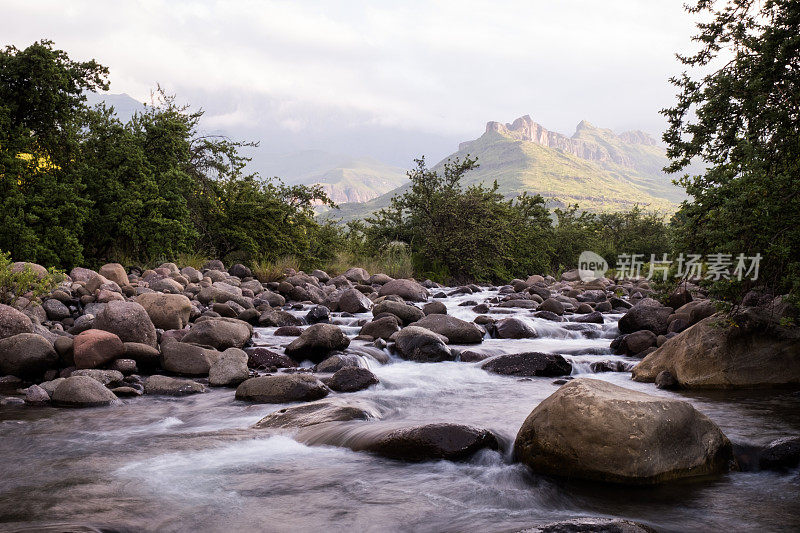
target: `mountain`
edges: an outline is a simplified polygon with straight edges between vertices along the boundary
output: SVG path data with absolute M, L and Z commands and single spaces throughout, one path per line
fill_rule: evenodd
M 87 105 L 93 106 L 99 103 L 105 103 L 106 106 L 113 107 L 118 118 L 123 122 L 128 122 L 135 112 L 141 112 L 145 110 L 145 105 L 137 100 L 124 93 L 119 94 L 105 93 L 85 92 Z
M 668 163 L 664 148 L 648 135 L 639 131 L 628 131 L 618 135 L 607 129 L 598 128 L 585 121 L 579 123 L 574 134 L 570 137 L 546 129 L 526 115 L 509 124 L 489 122 L 483 135 L 475 140 L 461 143 L 458 150 L 433 168 L 441 168 L 447 159 L 477 157 L 479 167 L 465 175 L 463 185 L 498 182 L 500 192 L 509 199 L 525 192 L 545 196 L 551 208 L 576 203 L 583 209 L 594 211 L 617 211 L 630 209 L 636 204 L 671 213 L 686 196 L 661 169 Z M 392 196 L 403 193 L 409 187 L 407 183 L 397 189 L 361 205 L 343 205 L 341 210 L 331 214 L 347 220 L 361 217 L 388 205 Z
M 258 161 L 259 170 L 263 176 L 278 176 L 287 184 L 301 184 L 305 185 L 320 184 L 329 196 L 337 203 L 359 203 L 367 201 L 393 190 L 407 181 L 406 171 L 401 168 L 388 165 L 371 158 L 359 158 L 329 153 L 317 149 L 286 154 L 258 154 Z

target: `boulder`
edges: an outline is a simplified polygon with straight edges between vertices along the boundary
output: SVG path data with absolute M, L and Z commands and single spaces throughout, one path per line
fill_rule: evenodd
M 240 298 L 242 295 L 241 289 L 227 283 L 221 282 L 216 282 L 212 285 L 207 287 L 203 287 L 196 296 L 197 300 L 203 304 L 208 305 L 212 302 L 223 303 Z
M 721 318 L 714 316 L 703 319 L 693 326 L 669 339 L 660 347 L 645 357 L 632 371 L 634 381 L 653 382 L 662 371 L 668 371 L 681 387 L 692 389 L 764 388 L 800 384 L 800 332 L 795 328 L 776 328 L 772 330 L 751 330 L 729 325 Z
M 360 331 L 359 335 L 367 335 L 375 339 L 381 338 L 382 339 L 387 340 L 395 333 L 400 330 L 397 319 L 393 316 L 387 316 L 374 320 L 365 324 Z
M 191 301 L 186 296 L 179 294 L 146 293 L 138 296 L 135 301 L 141 305 L 145 310 L 153 323 L 155 327 L 166 330 L 177 329 L 181 329 L 188 325 L 192 309 Z
M 656 533 L 656 530 L 644 524 L 628 520 L 613 518 L 602 518 L 583 517 L 575 519 L 550 523 L 525 529 L 523 533 Z
M 642 330 L 648 330 L 658 335 L 667 333 L 668 320 L 672 312 L 672 308 L 662 306 L 658 301 L 647 298 L 637 303 L 620 318 L 618 326 L 621 333 L 631 333 Z
M 126 342 L 124 344 L 124 358 L 134 360 L 139 367 L 151 367 L 159 364 L 160 353 L 158 349 L 146 344 Z
M 70 376 L 86 376 L 96 380 L 103 385 L 107 386 L 110 384 L 120 384 L 123 380 L 123 374 L 116 370 L 90 369 L 85 369 L 81 370 L 75 370 Z
M 252 273 L 251 269 L 246 266 L 242 264 L 234 264 L 228 271 L 230 275 L 235 276 L 241 279 L 247 278 L 248 277 L 252 277 Z
M 43 301 L 42 306 L 46 313 L 48 319 L 55 321 L 60 321 L 70 317 L 71 314 L 68 308 L 65 304 L 53 298 Z
M 120 287 L 129 285 L 129 281 L 124 267 L 118 263 L 110 263 L 104 265 L 98 270 L 98 274 L 108 280 L 117 283 Z
M 73 357 L 76 368 L 81 369 L 90 369 L 102 366 L 124 355 L 125 349 L 122 341 L 117 335 L 103 330 L 95 329 L 90 329 L 81 333 L 74 338 L 73 349 Z
M 443 302 L 437 301 L 436 301 L 425 304 L 423 307 L 423 313 L 427 316 L 433 314 L 440 314 L 447 315 L 447 307 Z
M 305 316 L 305 321 L 309 324 L 328 323 L 330 320 L 330 311 L 326 306 L 318 305 L 311 308 Z
M 361 360 L 357 355 L 351 354 L 341 353 L 332 355 L 316 365 L 315 364 L 314 371 L 320 373 L 334 373 L 346 367 L 361 367 Z
M 389 313 L 399 318 L 405 326 L 422 319 L 425 315 L 421 309 L 413 305 L 389 300 L 384 300 L 374 306 L 372 310 L 373 316 L 377 316 L 383 313 Z
M 58 362 L 58 356 L 52 344 L 42 336 L 32 333 L 21 333 L 0 340 L 0 375 L 11 375 L 21 378 L 37 378 L 49 369 L 54 368 Z
M 362 284 L 368 281 L 370 276 L 368 272 L 362 268 L 354 267 L 349 269 L 343 273 L 343 277 L 347 280 L 356 283 Z
M 332 398 L 280 409 L 264 417 L 255 424 L 255 428 L 295 428 L 306 427 L 329 422 L 340 422 L 358 420 L 364 421 L 377 419 L 382 416 L 382 412 L 375 404 L 362 400 L 344 400 L 340 398 Z
M 304 319 L 296 316 L 286 311 L 280 310 L 275 311 L 269 311 L 261 315 L 258 320 L 259 326 L 264 327 L 273 327 L 296 326 L 306 325 Z
M 538 309 L 542 311 L 548 311 L 560 316 L 564 314 L 565 309 L 563 304 L 559 301 L 553 298 L 547 298 L 540 304 Z
M 219 350 L 224 350 L 231 347 L 241 348 L 250 340 L 253 330 L 251 325 L 243 321 L 230 318 L 209 318 L 202 320 L 198 319 L 192 326 L 188 333 L 183 337 L 182 342 L 200 344 L 213 347 Z
M 33 324 L 30 318 L 20 311 L 10 306 L 4 304 L 0 304 L 0 339 L 4 339 L 16 335 L 23 333 L 33 333 Z
M 316 324 L 305 329 L 301 335 L 287 346 L 285 350 L 286 355 L 300 361 L 308 359 L 316 363 L 321 362 L 330 352 L 344 349 L 349 346 L 350 341 L 344 334 L 338 326 L 330 324 Z
M 222 353 L 217 350 L 183 342 L 172 341 L 162 345 L 162 367 L 167 371 L 182 375 L 197 376 L 204 376 L 208 375 L 211 367 L 220 357 Z
M 366 451 L 394 459 L 410 461 L 443 460 L 457 461 L 467 459 L 482 449 L 499 450 L 499 443 L 495 435 L 489 431 L 465 425 L 446 423 L 434 423 L 423 425 L 395 429 L 371 439 L 359 440 L 353 443 L 353 450 L 358 451 Z
M 372 307 L 372 303 L 370 299 L 365 296 L 362 292 L 356 289 L 348 289 L 341 294 L 338 304 L 340 312 L 341 311 L 354 314 L 369 311 Z
M 534 328 L 519 318 L 510 317 L 501 320 L 495 323 L 494 331 L 497 337 L 503 339 L 512 339 L 533 338 L 538 337 L 538 335 Z
M 50 402 L 50 397 L 47 391 L 43 388 L 38 385 L 34 384 L 27 388 L 25 392 L 25 403 L 33 405 L 39 405 Z
M 575 317 L 572 321 L 579 323 L 591 323 L 604 324 L 604 319 L 602 313 L 599 311 L 591 311 L 581 316 Z
M 181 396 L 207 392 L 206 387 L 201 384 L 191 380 L 171 377 L 162 375 L 152 375 L 147 378 L 144 383 L 144 390 L 145 394 L 156 395 Z
M 249 378 L 248 359 L 248 355 L 243 351 L 237 348 L 227 348 L 211 366 L 208 374 L 209 378 L 209 385 L 214 386 L 237 386 L 244 381 Z
M 733 458 L 731 443 L 714 423 L 685 401 L 655 396 L 623 388 L 604 381 L 586 378 L 571 380 L 538 405 L 525 420 L 516 438 L 514 449 L 516 458 L 536 472 L 544 474 L 625 484 L 648 485 L 682 478 L 717 474 L 729 470 Z
M 428 329 L 416 326 L 408 326 L 400 331 L 395 338 L 395 347 L 402 358 L 418 362 L 436 362 L 448 360 L 453 360 L 454 356 L 446 346 L 447 338 Z
M 336 371 L 330 379 L 326 381 L 327 385 L 333 390 L 339 392 L 356 392 L 367 388 L 379 382 L 378 378 L 368 369 L 360 367 L 348 366 Z
M 88 376 L 70 376 L 60 383 L 55 389 L 52 396 L 52 401 L 57 405 L 69 407 L 88 407 L 105 406 L 120 402 L 116 396 L 107 388 L 98 381 Z
M 275 352 L 263 347 L 247 348 L 245 351 L 248 355 L 248 367 L 258 369 L 269 369 L 273 367 L 278 368 L 290 368 L 298 366 L 296 362 L 286 355 Z
M 626 355 L 636 355 L 657 344 L 657 338 L 656 334 L 649 330 L 640 330 L 625 336 L 621 343 L 621 347 Z
M 184 291 L 184 286 L 176 280 L 171 278 L 163 278 L 159 280 L 149 283 L 149 288 L 160 293 L 179 295 Z
M 327 396 L 329 390 L 319 379 L 312 375 L 304 373 L 297 373 L 293 374 L 280 374 L 251 378 L 240 384 L 236 391 L 235 398 L 241 400 L 259 403 L 284 403 L 300 401 L 313 401 Z
M 759 457 L 759 465 L 760 469 L 781 470 L 796 468 L 800 463 L 800 436 L 789 436 L 780 438 L 773 441 L 762 451 Z
M 94 320 L 93 327 L 116 334 L 124 342 L 133 342 L 145 344 L 155 347 L 157 346 L 157 337 L 155 328 L 145 309 L 139 303 L 126 301 L 114 301 L 107 304 L 99 311 Z
M 81 267 L 74 267 L 69 273 L 69 277 L 75 282 L 88 282 L 92 278 L 98 274 L 96 271 L 89 269 Z
M 422 285 L 411 279 L 394 279 L 381 286 L 378 292 L 379 296 L 397 295 L 408 301 L 419 302 L 427 301 L 429 294 L 427 290 Z
M 562 356 L 558 354 L 533 352 L 526 352 L 514 354 L 506 354 L 495 357 L 485 362 L 481 368 L 490 372 L 503 375 L 522 376 L 542 376 L 551 377 L 569 375 L 572 370 L 572 365 Z
M 431 314 L 411 324 L 413 326 L 423 327 L 446 337 L 450 343 L 459 344 L 478 344 L 482 342 L 484 333 L 476 324 L 462 320 L 452 316 L 441 314 Z

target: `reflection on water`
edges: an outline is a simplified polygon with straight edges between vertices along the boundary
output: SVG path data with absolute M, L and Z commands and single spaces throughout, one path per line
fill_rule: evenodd
M 535 524 L 583 516 L 618 516 L 646 522 L 661 531 L 714 530 L 800 530 L 800 477 L 798 473 L 740 472 L 705 481 L 635 489 L 549 479 L 511 462 L 507 449 L 523 420 L 538 403 L 557 389 L 550 378 L 523 379 L 487 374 L 475 363 L 418 364 L 394 359 L 384 366 L 365 356 L 364 360 L 382 382 L 377 386 L 348 396 L 373 401 L 386 411 L 384 421 L 335 424 L 279 433 L 250 429 L 257 420 L 283 405 L 249 405 L 235 401 L 233 390 L 214 390 L 207 394 L 181 398 L 144 397 L 125 401 L 118 407 L 79 410 L 15 407 L 0 408 L 0 530 L 148 531 L 319 531 L 321 527 L 335 531 L 511 531 Z M 506 451 L 483 451 L 468 462 L 403 463 L 331 445 L 371 432 L 369 424 L 401 424 L 436 421 L 465 423 L 493 430 L 506 442 Z M 800 397 L 791 391 L 749 391 L 677 394 L 630 381 L 630 373 L 605 373 L 592 376 L 653 394 L 683 397 L 712 418 L 735 443 L 762 444 L 780 436 L 800 433 Z M 608 346 L 616 331 L 615 323 L 589 326 L 598 332 L 596 339 L 531 316 L 529 310 L 515 310 L 539 332 L 541 338 L 524 340 L 486 340 L 479 349 L 486 352 L 546 351 L 564 354 L 573 364 L 575 376 L 587 374 L 590 362 L 633 359 L 611 355 Z M 488 292 L 445 299 L 450 314 L 471 321 L 477 314 L 457 303 L 495 296 Z M 292 338 L 275 338 L 264 328 L 259 342 L 280 348 Z M 358 334 L 357 322 L 368 314 L 346 319 L 348 335 Z

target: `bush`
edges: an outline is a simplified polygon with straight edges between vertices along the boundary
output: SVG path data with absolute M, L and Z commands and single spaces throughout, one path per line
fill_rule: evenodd
M 0 252 L 0 303 L 13 306 L 19 298 L 24 296 L 33 302 L 38 302 L 42 296 L 51 292 L 64 280 L 64 273 L 51 268 L 45 276 L 35 271 L 27 264 L 20 268 L 14 268 L 9 254 Z

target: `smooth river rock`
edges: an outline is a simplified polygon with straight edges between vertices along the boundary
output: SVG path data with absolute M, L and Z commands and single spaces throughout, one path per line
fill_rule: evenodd
M 329 389 L 315 376 L 303 373 L 281 374 L 251 378 L 240 384 L 236 391 L 235 398 L 241 400 L 259 403 L 284 403 L 300 401 L 311 401 L 320 399 L 328 395 Z

